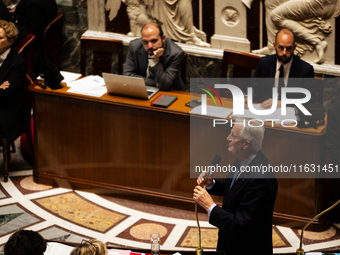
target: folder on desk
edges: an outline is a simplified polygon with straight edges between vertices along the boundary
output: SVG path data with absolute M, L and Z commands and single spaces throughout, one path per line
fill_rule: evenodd
M 158 97 L 151 102 L 151 106 L 154 106 L 166 108 L 170 106 L 173 102 L 177 100 L 177 96 L 174 96 L 161 94 Z

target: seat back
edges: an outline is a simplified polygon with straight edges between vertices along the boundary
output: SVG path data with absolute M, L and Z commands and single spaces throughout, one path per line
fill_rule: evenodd
M 224 52 L 222 64 L 222 72 L 221 76 L 223 77 L 227 77 L 228 67 L 228 65 L 233 65 L 232 77 L 249 78 L 252 76 L 252 71 L 256 69 L 258 64 L 261 57 L 256 55 L 247 53 L 230 50 L 225 49 Z
M 25 124 L 22 136 L 26 137 L 25 138 L 27 150 L 29 157 L 29 163 L 33 166 L 35 166 L 34 148 L 32 124 L 33 118 L 32 120 L 32 115 L 31 111 L 33 102 L 33 95 L 32 91 L 30 91 L 28 87 L 33 83 L 32 79 L 26 74 L 25 82 L 25 86 L 24 107 L 24 112 Z M 23 141 L 23 139 L 20 140 Z
M 101 75 L 103 72 L 112 73 L 112 58 L 113 54 L 118 54 L 118 62 L 117 73 L 122 75 L 123 71 L 123 41 L 111 39 L 93 38 L 81 37 L 81 74 L 86 77 L 86 62 L 87 52 L 93 52 L 92 69 L 92 75 Z
M 14 50 L 20 55 L 23 57 L 26 62 L 27 66 L 27 70 L 26 72 L 29 77 L 33 80 L 35 76 L 34 75 L 34 64 L 35 44 L 35 36 L 32 34 L 30 34 L 26 36 L 24 40 L 19 43 L 15 48 Z
M 60 69 L 61 59 L 61 52 L 63 40 L 62 39 L 63 22 L 64 18 L 62 13 L 57 13 L 57 15 L 53 18 L 51 20 L 46 26 L 43 33 L 42 44 L 43 42 L 43 56 L 44 60 L 47 60 L 56 66 Z
M 237 51 L 229 50 L 225 49 L 224 52 L 222 64 L 222 70 L 221 77 L 247 78 L 251 78 L 254 70 L 256 70 L 258 64 L 261 57 L 256 55 Z M 245 92 L 249 86 L 249 82 L 245 80 L 239 80 L 236 85 L 243 91 Z M 223 90 L 224 95 L 221 95 L 227 97 L 231 97 L 231 93 L 227 91 Z M 233 65 L 232 72 L 228 73 L 228 69 L 229 65 Z
M 181 65 L 181 69 L 180 73 L 182 81 L 183 81 L 184 85 L 186 85 L 186 63 L 187 55 L 185 51 L 184 55 Z
M 321 103 L 319 104 L 323 105 L 323 94 L 324 82 L 323 78 L 315 76 L 315 80 L 316 96 L 316 103 Z

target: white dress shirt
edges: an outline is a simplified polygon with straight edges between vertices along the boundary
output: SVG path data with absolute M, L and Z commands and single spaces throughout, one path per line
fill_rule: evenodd
M 8 49 L 0 55 L 0 67 L 1 67 L 4 61 L 7 57 L 9 53 L 11 50 L 11 48 Z

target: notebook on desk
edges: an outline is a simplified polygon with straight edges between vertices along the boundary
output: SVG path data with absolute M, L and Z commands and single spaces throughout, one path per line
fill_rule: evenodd
M 119 75 L 108 73 L 101 73 L 104 79 L 108 94 L 119 95 L 144 99 L 149 99 L 159 91 L 159 89 L 155 87 L 146 86 L 143 78 L 139 78 L 135 77 Z

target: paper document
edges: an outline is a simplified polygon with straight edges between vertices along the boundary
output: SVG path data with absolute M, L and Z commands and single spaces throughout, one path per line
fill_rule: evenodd
M 44 255 L 69 255 L 72 250 L 75 247 L 71 246 L 56 242 L 47 242 L 47 247 L 45 252 Z
M 76 80 L 80 77 L 81 77 L 81 74 L 80 73 L 76 73 L 65 71 L 60 71 L 61 75 L 65 78 L 60 82 L 65 83 L 69 86 L 68 84 Z
M 92 75 L 69 83 L 68 85 L 71 87 L 67 92 L 81 94 L 98 97 L 100 97 L 107 92 L 107 90 L 105 86 L 105 83 L 103 78 L 97 75 L 94 76 Z
M 215 117 L 224 118 L 228 117 L 232 112 L 233 110 L 229 108 L 213 106 L 207 105 L 207 113 L 206 115 Z M 189 112 L 192 113 L 197 114 L 201 114 L 201 105 L 196 107 L 195 107 Z
M 113 249 L 108 249 L 108 255 L 129 255 L 131 254 L 131 250 L 127 250 Z

